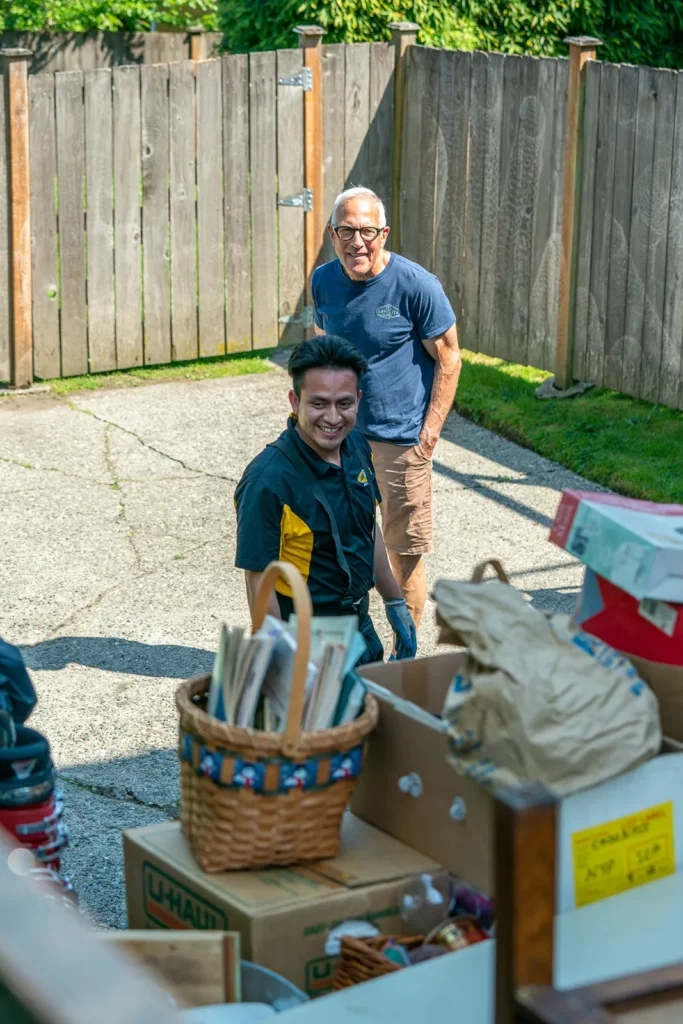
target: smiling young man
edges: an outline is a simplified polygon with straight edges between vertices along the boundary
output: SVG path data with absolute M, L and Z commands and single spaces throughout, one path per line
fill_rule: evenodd
M 446 417 L 453 404 L 461 363 L 453 311 L 437 278 L 422 267 L 384 248 L 389 234 L 383 203 L 372 190 L 360 187 L 342 192 L 336 199 L 328 230 L 337 258 L 315 270 L 312 283 L 316 331 L 336 334 L 354 343 L 368 362 L 357 425 L 371 444 L 377 478 L 382 497 L 382 527 L 391 564 L 416 625 L 420 622 L 426 598 L 426 576 L 422 555 L 432 549 L 432 456 Z
M 237 536 L 236 566 L 244 570 L 251 613 L 262 574 L 269 563 L 277 558 L 294 564 L 308 582 L 315 616 L 356 614 L 367 646 L 364 663 L 383 659 L 383 649 L 369 614 L 369 591 L 376 586 L 397 639 L 396 657 L 414 657 L 416 648 L 415 629 L 389 563 L 380 528 L 376 523 L 376 506 L 380 499 L 369 444 L 355 427 L 361 394 L 359 384 L 368 364 L 355 347 L 341 338 L 322 336 L 297 346 L 287 364 L 293 382 L 289 395 L 292 412 L 285 431 L 250 463 L 236 488 Z M 286 620 L 293 611 L 292 592 L 284 579 L 278 580 L 268 613 Z

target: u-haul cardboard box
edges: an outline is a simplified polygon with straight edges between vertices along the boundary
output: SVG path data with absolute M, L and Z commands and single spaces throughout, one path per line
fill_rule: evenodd
M 329 991 L 337 959 L 324 951 L 329 931 L 346 919 L 368 919 L 384 932 L 400 934 L 404 931 L 398 907 L 399 896 L 406 878 L 415 873 L 439 870 L 437 862 L 348 813 L 343 819 L 341 855 L 332 860 L 288 868 L 206 874 L 198 867 L 176 821 L 123 832 L 129 929 L 202 929 L 240 932 L 242 957 L 275 971 L 313 997 Z

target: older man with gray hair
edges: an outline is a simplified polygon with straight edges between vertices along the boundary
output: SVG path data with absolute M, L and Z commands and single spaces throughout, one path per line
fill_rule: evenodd
M 432 456 L 455 395 L 461 364 L 453 310 L 437 278 L 419 265 L 385 248 L 389 232 L 384 205 L 372 190 L 359 186 L 342 192 L 336 199 L 328 230 L 337 258 L 317 268 L 312 279 L 316 332 L 342 336 L 359 348 L 369 365 L 361 385 L 363 392 L 357 424 L 370 443 L 382 499 L 381 507 L 383 534 L 391 565 L 417 628 L 426 602 L 426 574 L 422 557 L 432 546 Z

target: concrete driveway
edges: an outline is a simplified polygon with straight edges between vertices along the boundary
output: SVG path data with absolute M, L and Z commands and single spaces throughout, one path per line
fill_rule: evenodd
M 244 625 L 249 621 L 242 576 L 233 566 L 235 535 L 233 490 L 246 463 L 283 428 L 287 410 L 287 378 L 276 367 L 271 374 L 193 382 L 177 381 L 131 389 L 84 392 L 65 400 L 37 394 L 0 399 L 0 531 L 3 541 L 0 635 L 22 648 L 40 698 L 30 723 L 48 735 L 65 792 L 72 843 L 64 862 L 87 912 L 99 923 L 120 927 L 126 924 L 120 831 L 177 815 L 178 775 L 174 749 L 177 723 L 173 694 L 179 681 L 211 668 L 221 621 Z M 427 564 L 430 584 L 440 577 L 466 579 L 479 559 L 498 556 L 516 584 L 544 609 L 571 610 L 580 581 L 580 567 L 546 540 L 561 488 L 589 484 L 569 472 L 452 414 L 435 455 L 436 544 Z M 428 607 L 420 634 L 420 653 L 427 656 L 437 649 L 433 613 Z M 388 633 L 379 605 L 375 617 L 384 641 Z

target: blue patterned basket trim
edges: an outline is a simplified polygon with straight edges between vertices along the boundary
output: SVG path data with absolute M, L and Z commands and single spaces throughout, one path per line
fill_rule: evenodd
M 271 757 L 256 761 L 248 761 L 236 752 L 209 749 L 189 734 L 181 730 L 179 752 L 181 760 L 193 766 L 196 773 L 208 778 L 221 787 L 231 789 L 248 789 L 267 795 L 274 795 L 296 789 L 308 791 L 324 789 L 338 781 L 358 778 L 362 763 L 364 743 L 344 753 L 323 754 L 303 762 L 294 762 L 284 757 Z M 277 786 L 266 788 L 266 771 L 269 766 L 278 766 Z M 320 768 L 327 762 L 330 771 L 321 773 Z M 322 775 L 326 782 L 317 782 Z

